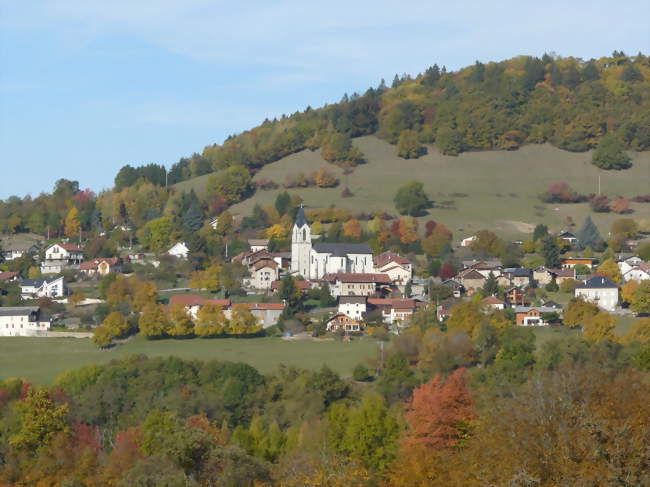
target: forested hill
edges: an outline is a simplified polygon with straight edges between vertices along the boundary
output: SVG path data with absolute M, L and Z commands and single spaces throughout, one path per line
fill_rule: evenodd
M 605 133 L 613 132 L 625 148 L 638 151 L 650 150 L 650 58 L 641 54 L 630 56 L 615 51 L 612 56 L 588 61 L 544 55 L 541 59 L 524 56 L 499 62 L 479 63 L 451 73 L 435 65 L 416 77 L 396 76 L 389 88 L 384 82 L 362 94 L 345 95 L 340 102 L 317 109 L 310 108 L 272 121 L 267 120 L 257 127 L 228 139 L 221 145 L 208 145 L 201 153 L 182 159 L 172 167 L 169 178 L 171 184 L 240 163 L 252 170 L 306 148 L 323 149 L 323 157 L 330 162 L 354 162 L 363 156 L 351 147 L 350 138 L 373 133 L 397 146 L 403 157 L 417 157 L 425 149 L 420 145 L 434 143 L 443 154 L 453 155 L 465 151 L 500 149 L 514 150 L 524 144 L 548 142 L 564 150 L 579 152 L 595 148 Z M 142 175 L 124 167 L 116 179 L 116 186 L 128 186 L 132 179 Z

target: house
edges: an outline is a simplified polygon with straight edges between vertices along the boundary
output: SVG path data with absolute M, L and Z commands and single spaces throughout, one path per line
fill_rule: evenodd
M 327 331 L 333 332 L 341 329 L 347 332 L 358 332 L 362 330 L 361 323 L 357 320 L 342 313 L 338 313 L 327 321 Z
M 315 283 L 309 281 L 299 280 L 294 280 L 294 283 L 300 292 L 304 293 L 308 291 L 313 288 Z M 271 291 L 274 293 L 278 291 L 281 288 L 282 282 L 281 280 L 276 280 L 271 283 Z
M 104 276 L 112 272 L 120 272 L 122 263 L 121 259 L 113 257 L 115 258 L 99 258 L 89 261 L 82 262 L 79 266 L 79 271 L 88 276 L 96 276 L 94 275 Z
M 323 277 L 323 281 L 328 282 L 330 288 L 330 292 L 333 297 L 346 296 L 374 296 L 380 287 L 390 287 L 392 283 L 387 274 L 361 273 L 335 273 L 333 274 L 328 274 Z
M 373 258 L 374 272 L 378 274 L 387 274 L 391 280 L 392 283 L 397 286 L 404 286 L 412 279 L 413 273 L 413 268 L 411 262 L 407 259 L 389 251 L 387 251 Z
M 567 268 L 572 268 L 579 264 L 587 266 L 591 270 L 597 259 L 593 258 L 581 257 L 566 257 L 561 260 L 561 267 L 566 269 Z
M 44 336 L 51 325 L 51 319 L 38 307 L 0 307 L 0 336 L 8 337 L 11 336 Z
M 504 295 L 506 303 L 512 306 L 523 306 L 527 303 L 525 291 L 520 288 L 515 286 L 505 291 Z
M 21 293 L 22 299 L 33 299 L 41 297 L 58 298 L 65 296 L 67 293 L 67 289 L 65 285 L 63 276 L 55 277 L 33 279 L 24 279 L 20 281 Z
M 515 307 L 516 325 L 519 326 L 548 326 L 549 322 L 544 319 L 546 313 L 558 313 L 557 309 L 550 307 L 532 307 L 518 306 Z
M 503 287 L 512 286 L 516 286 L 524 289 L 530 286 L 531 284 L 533 274 L 531 270 L 527 268 L 508 268 L 501 271 L 501 275 L 498 278 L 498 284 Z
M 535 282 L 537 286 L 545 286 L 554 280 L 554 276 L 550 270 L 543 266 L 541 266 L 534 269 L 533 272 L 532 277 Z
M 571 245 L 573 245 L 577 243 L 577 239 L 576 235 L 570 232 L 566 231 L 562 231 L 558 235 L 560 239 L 570 244 Z
M 466 269 L 461 272 L 453 279 L 461 283 L 463 287 L 467 290 L 471 290 L 475 291 L 484 287 L 486 280 L 485 276 L 475 269 Z
M 618 285 L 604 276 L 594 276 L 589 279 L 583 284 L 578 285 L 575 290 L 575 296 L 596 304 L 602 309 L 608 311 L 614 311 L 618 303 Z
M 191 318 L 195 320 L 198 316 L 198 312 L 204 305 L 215 305 L 222 308 L 226 319 L 231 319 L 233 307 L 236 305 L 244 306 L 249 309 L 263 327 L 267 328 L 276 324 L 285 307 L 285 303 L 233 303 L 229 300 L 209 299 L 204 298 L 198 295 L 175 295 L 170 298 L 169 305 L 172 306 L 180 304 L 184 306 Z
M 0 246 L 2 250 L 2 255 L 6 261 L 17 259 L 27 254 L 33 255 L 37 252 L 37 248 L 35 244 L 28 242 L 11 239 L 3 239 Z
M 264 251 L 268 251 L 268 246 L 269 240 L 267 239 L 249 239 L 248 242 L 249 247 L 252 252 Z
M 500 310 L 504 310 L 506 306 L 505 302 L 499 299 L 494 296 L 488 296 L 482 300 L 482 304 L 493 309 Z
M 76 245 L 67 243 L 57 243 L 46 248 L 44 261 L 41 264 L 41 272 L 44 274 L 57 274 L 66 269 L 77 269 L 83 258 L 83 250 Z
M 214 217 L 216 218 L 211 219 L 209 223 L 209 226 L 216 230 L 218 226 L 218 217 Z
M 189 253 L 189 249 L 184 242 L 176 242 L 166 253 L 179 259 L 187 259 Z
M 4 272 L 0 272 L 0 281 L 3 282 L 12 282 L 18 280 L 19 272 L 6 271 Z
M 477 238 L 478 237 L 474 235 L 469 237 L 468 237 L 461 240 L 460 245 L 460 247 L 469 247 Z
M 449 298 L 440 303 L 437 308 L 437 317 L 440 322 L 445 320 L 451 316 L 451 310 L 455 304 L 459 303 L 459 299 Z
M 621 275 L 623 276 L 632 269 L 644 263 L 644 261 L 640 257 L 636 256 L 632 256 L 618 261 L 618 265 Z
M 249 268 L 251 273 L 251 277 L 245 281 L 247 285 L 255 289 L 259 289 L 270 290 L 273 282 L 278 280 L 280 269 L 278 263 L 271 258 L 262 258 L 255 261 Z
M 367 309 L 365 296 L 340 296 L 338 302 L 338 312 L 356 320 L 361 320 L 365 314 Z
M 555 280 L 558 285 L 560 285 L 564 282 L 568 280 L 575 280 L 576 276 L 575 267 L 568 267 L 570 268 L 558 269 L 549 269 L 549 271 Z
M 453 279 L 448 279 L 440 283 L 444 286 L 450 287 L 452 290 L 452 295 L 456 298 L 460 298 L 465 291 L 464 286 L 459 282 Z M 433 299 L 433 296 L 430 297 Z
M 644 262 L 631 269 L 624 274 L 623 273 L 623 278 L 624 282 L 633 281 L 639 282 L 650 279 L 650 262 Z
M 302 205 L 298 210 L 292 232 L 291 261 L 291 272 L 303 276 L 306 280 L 321 279 L 327 274 L 342 273 L 353 273 L 368 274 L 374 272 L 373 257 L 371 249 L 367 244 L 339 243 L 312 243 L 311 227 L 306 219 Z
M 408 323 L 412 315 L 418 307 L 423 305 L 416 300 L 408 298 L 404 299 L 378 298 L 368 298 L 367 303 L 369 308 L 380 310 L 384 322 L 390 324 L 394 323 L 403 326 Z

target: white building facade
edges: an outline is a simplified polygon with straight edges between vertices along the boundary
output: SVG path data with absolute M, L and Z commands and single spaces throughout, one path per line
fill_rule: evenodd
M 614 311 L 618 303 L 618 286 L 610 280 L 601 276 L 595 276 L 586 281 L 586 283 L 576 287 L 575 292 L 575 297 L 597 304 L 598 307 L 606 311 Z
M 51 326 L 50 319 L 42 313 L 39 307 L 0 307 L 0 336 L 9 337 L 24 336 L 22 337 L 35 336 L 44 336 Z

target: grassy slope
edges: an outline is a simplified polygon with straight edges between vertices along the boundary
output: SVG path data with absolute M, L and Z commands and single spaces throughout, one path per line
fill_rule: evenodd
M 397 157 L 393 146 L 373 136 L 356 139 L 355 143 L 366 155 L 368 163 L 358 167 L 352 175 L 344 176 L 340 170 L 321 159 L 319 152 L 303 151 L 264 167 L 254 178 L 266 177 L 282 184 L 287 175 L 296 172 L 310 173 L 326 165 L 340 176 L 343 185 L 333 189 L 313 188 L 290 190 L 301 195 L 308 207 L 326 207 L 332 205 L 348 208 L 356 212 L 378 210 L 394 211 L 393 197 L 399 186 L 413 179 L 422 180 L 430 197 L 436 201 L 454 200 L 457 210 L 433 209 L 425 219 L 432 218 L 447 224 L 457 237 L 463 237 L 483 228 L 489 228 L 506 237 L 519 237 L 526 226 L 514 222 L 519 222 L 533 225 L 542 222 L 554 229 L 562 228 L 565 216 L 571 216 L 578 225 L 590 213 L 605 236 L 612 221 L 620 217 L 613 214 L 593 214 L 586 204 L 560 205 L 544 205 L 536 196 L 552 183 L 565 181 L 581 193 L 597 192 L 599 174 L 603 193 L 609 196 L 634 196 L 647 193 L 650 186 L 650 153 L 633 153 L 634 167 L 625 171 L 602 171 L 590 164 L 591 153 L 571 153 L 546 145 L 530 145 L 516 151 L 492 151 L 465 153 L 457 157 L 444 156 L 431 146 L 428 155 L 416 160 L 404 160 Z M 255 203 L 272 204 L 281 189 L 266 191 L 258 191 L 255 196 L 233 207 L 233 214 L 248 215 Z M 633 204 L 635 218 L 650 217 L 650 205 Z M 202 177 L 182 184 L 201 190 L 206 178 Z M 345 199 L 340 198 L 342 188 L 346 183 L 355 196 Z M 452 197 L 451 193 L 467 193 L 469 197 Z
M 369 339 L 357 340 L 347 343 L 332 341 L 289 341 L 277 338 L 194 340 L 170 340 L 148 341 L 138 336 L 123 345 L 108 351 L 100 351 L 87 339 L 51 338 L 0 338 L 0 380 L 10 377 L 22 377 L 39 384 L 50 384 L 57 375 L 65 370 L 77 368 L 90 364 L 101 363 L 135 354 L 145 354 L 149 356 L 167 356 L 172 355 L 186 359 L 239 361 L 248 363 L 264 373 L 273 371 L 281 364 L 293 365 L 315 370 L 325 364 L 344 376 L 350 376 L 354 366 L 365 359 L 376 355 L 377 343 Z

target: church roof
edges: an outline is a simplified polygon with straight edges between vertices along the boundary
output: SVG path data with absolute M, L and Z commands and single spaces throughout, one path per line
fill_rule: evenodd
M 296 215 L 295 224 L 299 228 L 303 226 L 308 225 L 308 223 L 305 216 L 304 209 L 301 205 Z
M 312 247 L 316 252 L 321 253 L 332 254 L 333 256 L 342 257 L 348 254 L 372 254 L 372 251 L 368 245 L 364 243 L 314 243 Z

